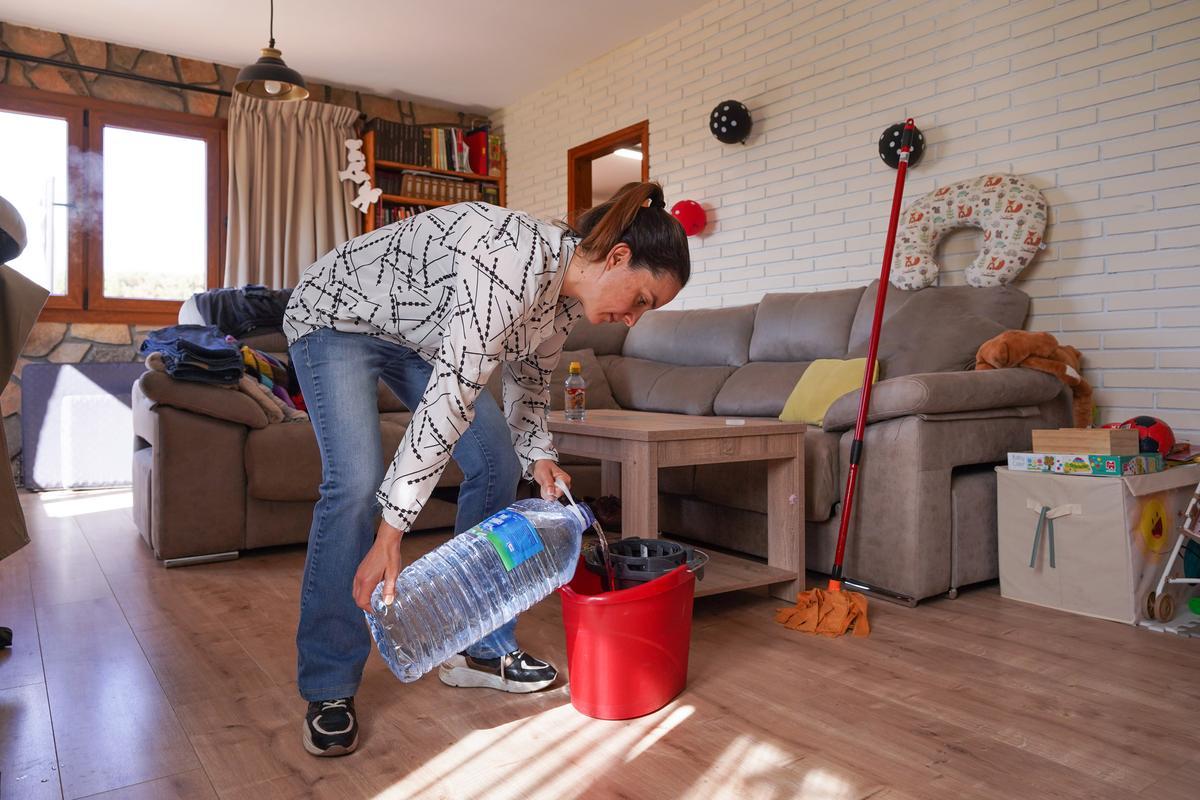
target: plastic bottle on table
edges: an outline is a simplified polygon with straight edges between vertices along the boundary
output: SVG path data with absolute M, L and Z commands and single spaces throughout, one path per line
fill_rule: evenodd
M 572 507 L 541 499 L 526 499 L 515 503 L 455 537 L 403 569 L 396 581 L 395 599 L 389 607 L 382 604 L 382 583 L 373 591 L 367 620 L 375 643 L 392 672 L 403 682 L 412 682 L 550 594 L 573 578 L 580 554 L 583 533 L 596 521 L 586 504 Z
M 570 420 L 581 421 L 585 419 L 586 407 L 586 383 L 581 373 L 581 363 L 573 360 L 569 365 L 567 378 L 564 385 L 564 411 L 566 419 Z

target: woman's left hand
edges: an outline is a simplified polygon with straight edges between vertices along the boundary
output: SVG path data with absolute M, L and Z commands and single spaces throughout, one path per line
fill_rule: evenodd
M 559 467 L 557 463 L 549 459 L 542 459 L 535 462 L 531 472 L 534 481 L 540 486 L 542 499 L 552 500 L 557 499 L 561 496 L 562 492 L 555 484 L 556 480 L 561 478 L 566 485 L 570 488 L 572 480 L 570 475 Z

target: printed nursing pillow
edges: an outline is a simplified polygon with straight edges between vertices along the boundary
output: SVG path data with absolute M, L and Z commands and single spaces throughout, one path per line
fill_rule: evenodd
M 922 289 L 934 283 L 939 267 L 934 258 L 939 239 L 950 230 L 965 226 L 983 229 L 983 249 L 966 271 L 967 283 L 978 288 L 1010 283 L 1039 251 L 1046 223 L 1047 205 L 1041 192 L 1023 177 L 1012 175 L 985 175 L 974 179 L 939 188 L 914 201 L 903 213 L 890 273 L 891 284 L 902 289 Z

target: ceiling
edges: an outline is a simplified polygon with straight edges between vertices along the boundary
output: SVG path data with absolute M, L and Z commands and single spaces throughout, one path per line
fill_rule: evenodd
M 287 63 L 308 79 L 396 98 L 420 100 L 477 112 L 493 111 L 547 85 L 572 70 L 703 5 L 707 0 L 463 0 L 452 3 L 411 0 L 353 4 L 326 0 L 276 0 L 275 37 Z M 269 37 L 269 0 L 90 0 L 0 0 L 0 20 L 180 56 L 237 66 L 254 61 Z

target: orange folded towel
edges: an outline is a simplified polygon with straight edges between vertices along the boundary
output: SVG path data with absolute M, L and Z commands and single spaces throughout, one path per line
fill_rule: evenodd
M 868 636 L 870 629 L 867 615 L 868 599 L 860 593 L 847 591 L 827 592 L 820 589 L 813 589 L 799 594 L 796 606 L 778 609 L 775 620 L 791 629 L 833 637 L 845 635 L 852 627 L 855 636 Z

